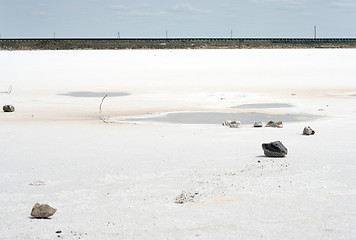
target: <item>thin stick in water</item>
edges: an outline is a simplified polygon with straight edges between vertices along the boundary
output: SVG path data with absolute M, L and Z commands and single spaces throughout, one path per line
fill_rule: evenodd
M 99 107 L 101 113 L 102 111 L 102 107 L 101 109 L 104 99 L 109 95 L 105 95 L 102 99 L 100 106 Z

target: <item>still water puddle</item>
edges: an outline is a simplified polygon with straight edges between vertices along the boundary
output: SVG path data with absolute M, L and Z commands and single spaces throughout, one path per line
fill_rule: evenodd
M 242 109 L 257 108 L 290 108 L 295 106 L 290 104 L 284 103 L 254 103 L 252 104 L 242 104 L 237 106 L 231 107 L 234 108 Z
M 87 92 L 83 91 L 85 92 L 71 92 L 59 94 L 60 95 L 64 96 L 79 97 L 91 98 L 92 97 L 103 97 L 106 95 L 108 95 L 110 97 L 117 97 L 131 95 L 127 93 L 117 92 Z
M 290 122 L 305 121 L 309 121 L 316 120 L 322 116 L 307 114 L 275 114 L 253 113 L 236 113 L 214 112 L 177 112 L 175 113 L 170 113 L 153 117 L 137 117 L 122 119 L 117 121 L 140 122 L 162 122 L 166 123 L 189 124 L 220 124 L 226 120 L 234 120 L 239 121 L 243 124 L 252 124 L 256 122 L 267 122 L 271 120 L 276 121 Z M 115 121 L 115 118 L 110 118 L 111 120 Z

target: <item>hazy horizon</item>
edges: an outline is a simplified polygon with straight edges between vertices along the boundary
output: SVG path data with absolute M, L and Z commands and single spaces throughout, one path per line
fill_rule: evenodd
M 166 38 L 166 33 L 169 38 L 192 38 L 196 37 L 207 38 L 234 38 L 314 38 L 314 25 L 317 25 L 317 38 L 356 38 L 356 0 L 252 0 L 240 1 L 226 0 L 220 1 L 204 0 L 174 0 L 170 1 L 154 0 L 149 1 L 135 0 L 130 1 L 118 0 L 78 0 L 74 1 L 64 0 L 59 1 L 51 0 L 0 0 L 0 30 L 1 38 L 115 38 Z

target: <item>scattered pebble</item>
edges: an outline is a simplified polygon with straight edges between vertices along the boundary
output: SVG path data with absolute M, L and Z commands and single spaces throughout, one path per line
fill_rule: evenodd
M 281 128 L 283 128 L 283 122 L 281 121 L 273 122 L 275 121 L 270 121 L 264 126 L 266 127 Z
M 308 126 L 306 126 L 303 130 L 303 135 L 314 135 L 315 133 L 315 131 Z
M 241 123 L 240 121 L 231 121 L 227 120 L 223 122 L 222 125 L 225 126 L 229 126 L 231 128 L 236 128 L 240 127 Z
M 263 123 L 261 122 L 255 122 L 253 126 L 254 127 L 263 127 Z
M 39 181 L 35 181 L 29 184 L 31 186 L 41 186 L 48 185 L 44 182 L 46 181 L 40 180 Z
M 194 202 L 195 198 L 200 194 L 197 192 L 192 193 L 186 192 L 183 191 L 181 194 L 176 197 L 175 201 L 176 202 L 174 203 L 181 204 L 189 202 Z

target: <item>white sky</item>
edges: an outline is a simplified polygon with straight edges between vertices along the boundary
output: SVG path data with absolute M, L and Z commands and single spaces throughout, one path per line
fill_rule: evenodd
M 169 37 L 230 37 L 231 29 L 234 37 L 314 37 L 314 25 L 317 25 L 318 37 L 347 37 L 356 38 L 356 0 L 219 0 L 81 0 L 0 0 L 0 33 L 2 38 L 43 37 L 53 37 L 55 32 L 57 38 L 66 37 L 117 37 L 119 31 L 122 38 L 133 38 L 138 37 L 157 38 L 166 36 L 166 29 Z

